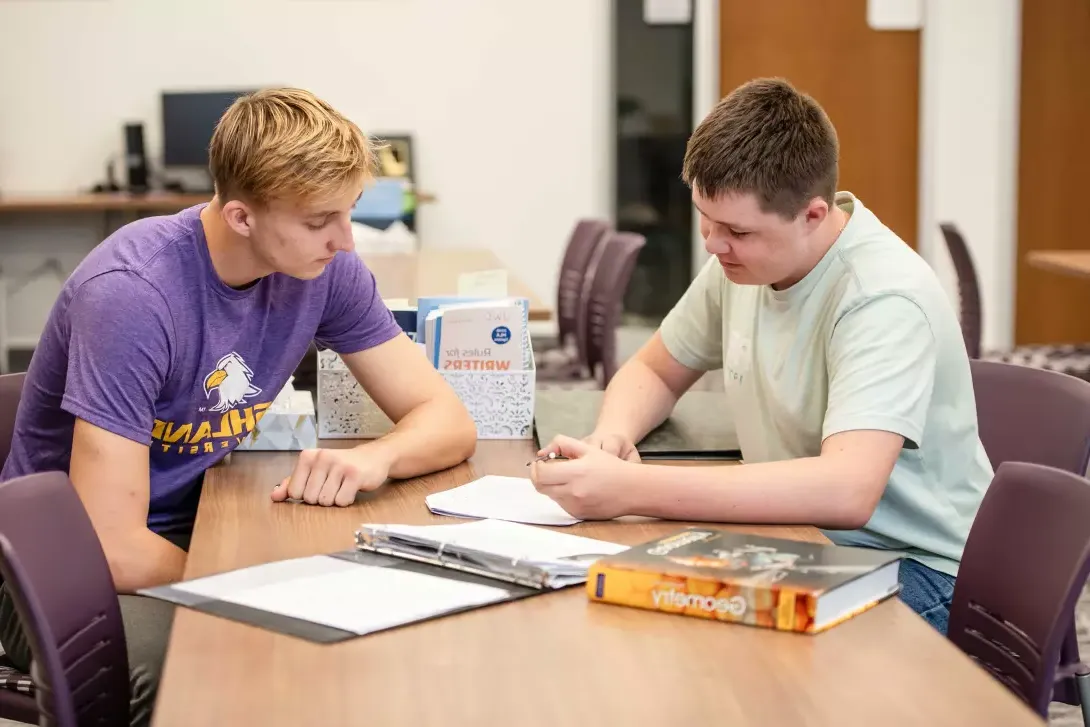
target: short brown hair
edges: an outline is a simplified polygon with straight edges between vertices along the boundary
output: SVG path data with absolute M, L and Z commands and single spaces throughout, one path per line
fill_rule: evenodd
M 239 98 L 230 106 L 217 124 L 210 143 L 209 165 L 217 196 L 223 201 L 236 198 L 263 205 L 274 199 L 306 199 L 340 190 L 350 183 L 363 183 L 374 174 L 376 155 L 372 143 L 355 124 L 310 92 L 292 87 L 262 90 Z
M 776 213 L 786 219 L 793 219 L 813 197 L 821 197 L 832 207 L 838 180 L 838 139 L 833 125 L 820 105 L 811 97 L 798 91 L 784 79 L 762 78 L 747 82 L 722 99 L 702 121 L 689 139 L 684 160 L 682 177 L 686 184 L 697 189 L 701 195 L 712 199 L 723 194 L 753 193 L 763 211 Z

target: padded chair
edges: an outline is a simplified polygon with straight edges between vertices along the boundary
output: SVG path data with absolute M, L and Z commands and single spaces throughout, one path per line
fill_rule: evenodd
M 33 656 L 32 673 L 40 724 L 61 727 L 89 727 L 93 725 L 128 725 L 129 719 L 130 681 L 123 622 L 107 561 L 86 511 L 65 473 L 47 472 L 16 478 L 0 483 L 0 573 L 26 632 Z
M 0 468 L 2 468 L 10 451 L 14 430 L 17 411 L 25 378 L 25 373 L 0 374 Z
M 30 676 L 16 669 L 7 657 L 0 655 L 0 718 L 32 723 L 38 723 L 38 712 L 35 701 L 33 682 Z M 0 468 L 1 470 L 10 450 L 18 406 L 25 378 L 25 373 L 0 374 Z
M 584 219 L 577 222 L 570 237 L 562 260 L 557 286 L 556 312 L 557 316 L 557 335 L 554 341 L 534 338 L 535 355 L 539 378 L 572 378 L 585 363 L 578 358 L 580 349 L 577 341 L 579 322 L 585 315 L 587 299 L 586 294 L 605 241 L 611 227 L 606 220 Z
M 940 226 L 957 275 L 960 304 L 960 316 L 963 335 L 970 358 L 982 358 L 1030 367 L 1057 371 L 1090 380 L 1090 345 L 1075 345 L 1071 344 L 1019 346 L 1007 351 L 982 351 L 982 307 L 978 278 L 970 251 L 964 237 L 955 225 L 943 222 Z
M 994 469 L 998 470 L 1005 462 L 1017 461 L 1038 464 L 1084 476 L 1090 466 L 1090 383 L 1065 374 L 999 362 L 974 360 L 970 362 L 976 400 L 981 441 Z M 1061 650 L 1053 700 L 1082 707 L 1085 717 L 1090 708 L 1080 690 L 1086 688 L 1090 669 L 1081 662 L 1072 609 L 1068 616 L 1069 626 Z
M 1090 481 L 1070 472 L 1034 463 L 1008 461 L 1000 465 L 977 514 L 967 540 L 951 605 L 947 637 L 1041 716 L 1046 718 L 1057 678 L 1061 676 L 1057 665 L 1071 625 L 1071 614 L 1090 570 Z
M 605 389 L 618 369 L 616 346 L 616 335 L 623 310 L 624 298 L 640 252 L 646 243 L 646 238 L 641 234 L 630 232 L 612 232 L 606 241 L 587 294 L 587 308 L 585 316 L 581 320 L 577 340 L 582 347 L 581 357 L 591 378 L 596 380 L 601 389 Z

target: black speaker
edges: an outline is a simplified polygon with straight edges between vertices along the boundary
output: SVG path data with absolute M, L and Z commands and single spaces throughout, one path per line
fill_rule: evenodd
M 128 191 L 135 193 L 140 193 L 148 191 L 148 167 L 145 149 L 143 124 L 138 122 L 125 124 L 125 164 L 127 172 L 128 186 Z

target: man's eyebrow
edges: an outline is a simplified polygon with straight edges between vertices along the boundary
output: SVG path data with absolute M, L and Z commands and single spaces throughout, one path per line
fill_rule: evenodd
M 317 210 L 309 213 L 307 216 L 313 218 L 322 217 L 326 217 L 339 212 L 339 210 Z M 362 191 L 357 197 L 353 204 L 353 208 L 357 202 L 362 198 Z
M 743 230 L 745 228 L 732 223 L 714 219 L 703 211 L 694 201 L 693 206 L 706 218 L 715 223 L 724 225 L 736 230 Z

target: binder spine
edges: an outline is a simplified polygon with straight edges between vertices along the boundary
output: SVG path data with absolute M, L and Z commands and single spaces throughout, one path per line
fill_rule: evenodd
M 545 570 L 526 562 L 441 542 L 415 541 L 403 536 L 364 526 L 356 532 L 357 548 L 391 556 L 415 561 L 538 589 L 548 588 L 551 584 L 550 574 Z

